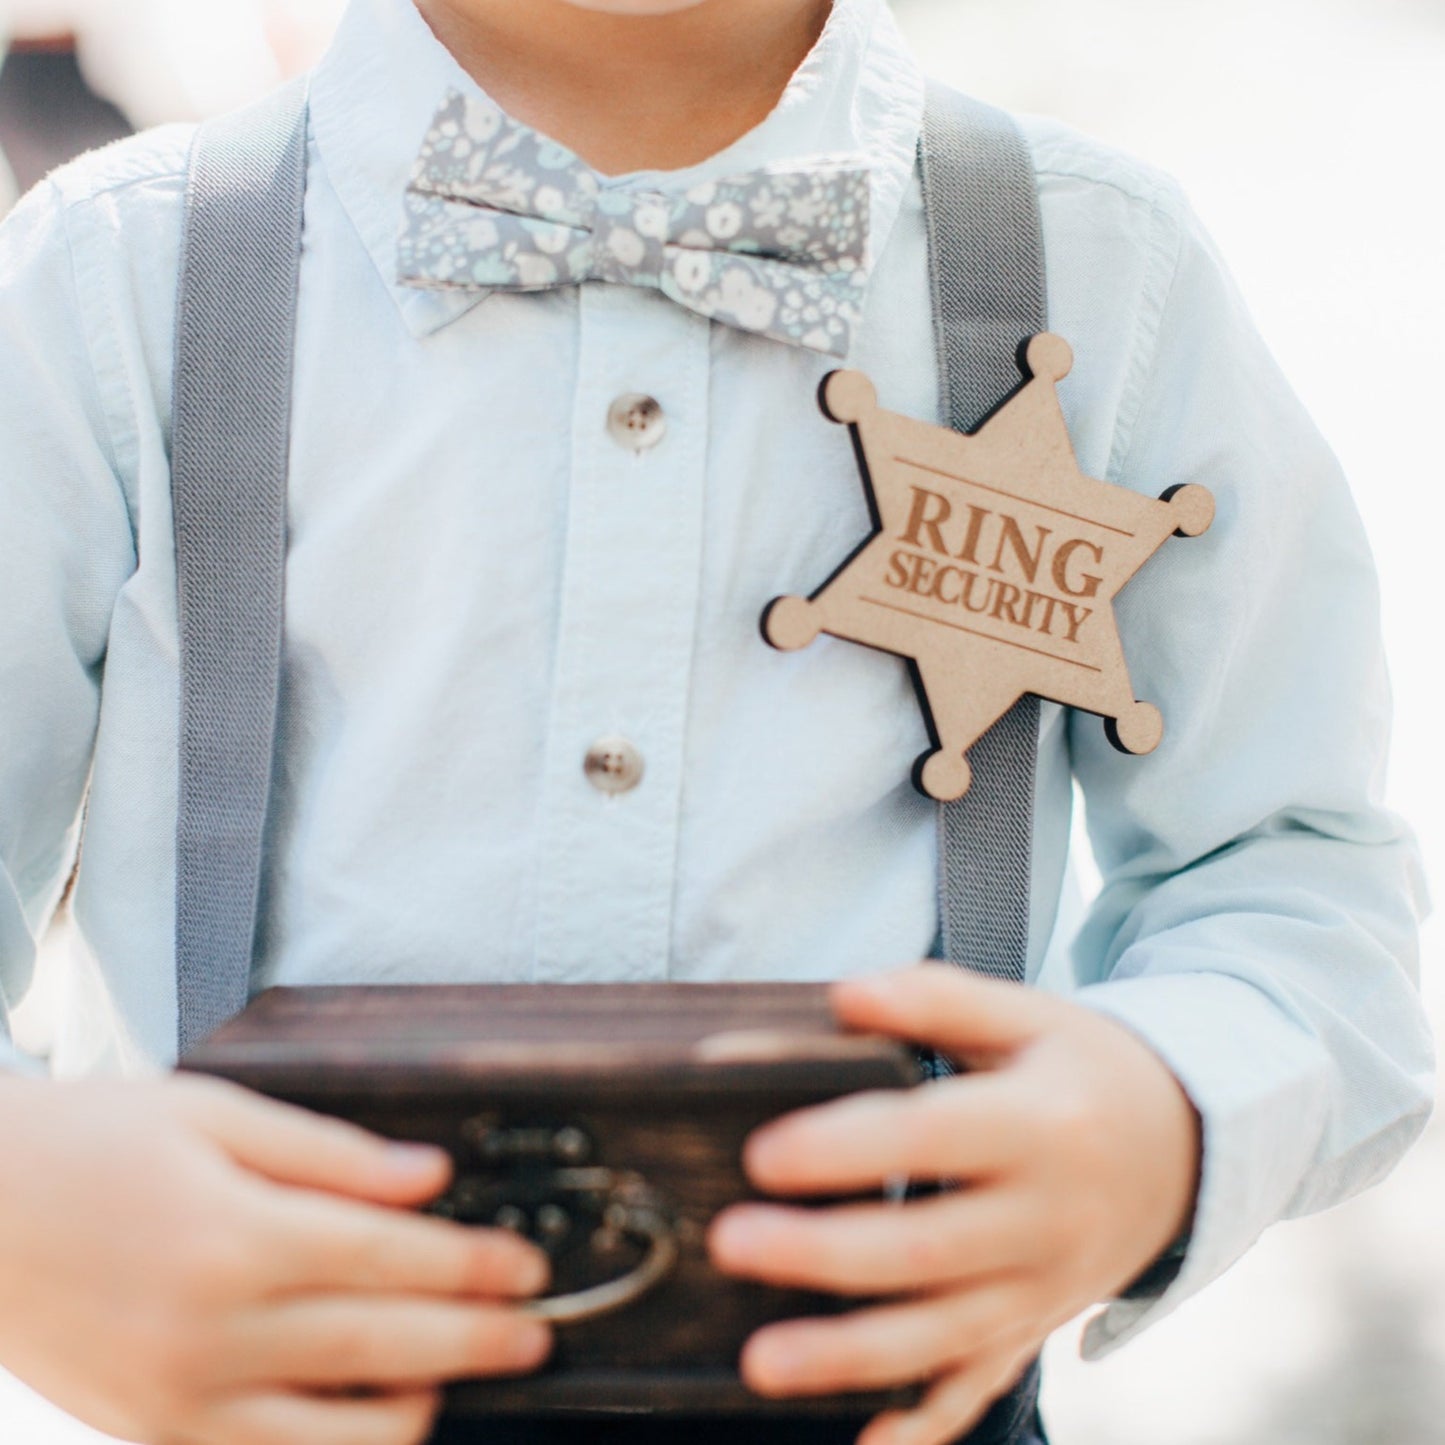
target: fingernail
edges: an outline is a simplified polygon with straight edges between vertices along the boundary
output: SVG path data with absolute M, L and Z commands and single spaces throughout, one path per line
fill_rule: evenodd
M 835 986 L 835 997 L 845 1008 L 876 1008 L 890 1003 L 896 995 L 896 980 L 893 975 L 865 975 L 840 981 Z
M 519 1322 L 516 1330 L 509 1342 L 511 1362 L 518 1369 L 529 1369 L 538 1366 L 547 1358 L 552 1346 L 552 1335 L 549 1327 L 539 1322 L 524 1319 Z
M 393 1172 L 420 1176 L 434 1174 L 441 1163 L 449 1163 L 449 1156 L 445 1150 L 436 1146 L 411 1143 L 390 1143 L 386 1151 L 386 1164 Z
M 786 1139 L 780 1139 L 776 1130 L 759 1130 L 749 1137 L 744 1149 L 744 1165 L 749 1172 L 769 1173 L 784 1163 L 787 1155 Z
M 777 1213 L 764 1206 L 746 1206 L 736 1208 L 721 1216 L 714 1224 L 711 1238 L 714 1252 L 724 1257 L 724 1263 L 747 1264 L 767 1248 L 779 1225 Z
M 536 1295 L 548 1284 L 551 1273 L 547 1259 L 538 1252 L 529 1250 L 519 1261 L 516 1272 L 516 1283 L 518 1290 L 527 1295 Z
M 910 1445 L 917 1432 L 911 1425 L 901 1421 L 893 1421 L 885 1424 L 878 1429 L 873 1438 L 869 1440 L 868 1445 Z
M 759 1385 L 771 1391 L 781 1391 L 793 1386 L 802 1378 L 806 1361 L 801 1351 L 783 1340 L 769 1340 L 758 1345 L 752 1361 L 752 1371 Z

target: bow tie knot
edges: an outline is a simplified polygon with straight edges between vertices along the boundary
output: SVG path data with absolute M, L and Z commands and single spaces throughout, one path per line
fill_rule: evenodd
M 506 116 L 477 97 L 451 92 L 433 122 L 407 188 L 405 223 L 399 246 L 398 279 L 410 286 L 476 290 L 540 290 L 592 281 L 651 287 L 697 313 L 732 326 L 839 356 L 846 355 L 860 319 L 866 270 L 869 191 L 867 171 L 852 163 L 825 158 L 803 170 L 770 169 L 698 184 L 677 193 L 606 181 L 571 152 Z
M 592 255 L 587 279 L 662 288 L 670 218 L 666 198 L 656 193 L 630 194 L 604 191 L 600 197 L 592 227 Z

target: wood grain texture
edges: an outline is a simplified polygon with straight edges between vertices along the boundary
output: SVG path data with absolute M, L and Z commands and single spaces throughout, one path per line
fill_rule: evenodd
M 1163 737 L 1159 709 L 1134 697 L 1112 603 L 1116 595 L 1171 535 L 1198 536 L 1209 528 L 1215 511 L 1212 495 L 1196 484 L 1169 489 L 1158 499 L 1084 475 L 1079 468 L 1055 388 L 1072 367 L 1072 351 L 1062 338 L 1045 333 L 1032 339 L 1027 354 L 1032 377 L 971 436 L 884 410 L 868 377 L 856 371 L 834 371 L 824 380 L 819 399 L 827 417 L 850 427 L 875 530 L 811 597 L 777 597 L 763 614 L 763 637 L 780 650 L 797 650 L 825 633 L 899 655 L 910 662 L 934 745 L 914 766 L 918 788 L 941 802 L 957 799 L 970 787 L 969 748 L 1027 693 L 1100 715 L 1121 752 L 1149 753 Z
M 642 1244 L 607 1234 L 599 1197 L 557 1191 L 567 1163 L 637 1175 L 664 1205 L 681 1244 L 678 1265 L 662 1284 L 620 1313 L 559 1327 L 556 1355 L 544 1373 L 524 1381 L 470 1383 L 451 1392 L 450 1411 L 467 1415 L 566 1415 L 619 1411 L 685 1414 L 856 1413 L 912 1397 L 905 1394 L 794 1403 L 762 1402 L 743 1389 L 735 1365 L 744 1340 L 764 1322 L 858 1307 L 851 1301 L 730 1279 L 713 1270 L 702 1247 L 707 1224 L 725 1205 L 755 1196 L 739 1162 L 749 1132 L 779 1115 L 864 1089 L 909 1087 L 920 1079 L 915 1056 L 896 1042 L 838 1032 L 822 985 L 474 986 L 273 990 L 184 1061 L 187 1069 L 213 1074 L 293 1103 L 347 1118 L 388 1137 L 440 1144 L 456 1162 L 456 1183 L 438 1210 L 471 1223 L 492 1223 L 509 1208 L 552 1254 L 556 1295 L 614 1279 L 640 1261 Z M 562 1161 L 547 1151 L 563 1130 L 580 1155 Z M 552 1234 L 538 1232 L 550 1207 Z

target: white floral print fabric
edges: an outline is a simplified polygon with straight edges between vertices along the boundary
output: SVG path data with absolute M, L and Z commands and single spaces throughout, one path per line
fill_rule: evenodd
M 847 158 L 822 157 L 802 169 L 766 169 L 670 193 L 607 180 L 567 149 L 513 119 L 481 98 L 451 91 L 433 120 L 409 181 L 398 253 L 398 280 L 412 287 L 471 290 L 538 290 L 596 280 L 657 288 L 674 301 L 715 321 L 838 357 L 846 357 L 861 319 L 866 280 L 870 189 L 867 169 Z

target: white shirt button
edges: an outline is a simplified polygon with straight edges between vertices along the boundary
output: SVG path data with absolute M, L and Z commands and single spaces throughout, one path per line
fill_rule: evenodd
M 628 740 L 617 737 L 600 739 L 589 748 L 584 759 L 584 773 L 593 786 L 601 792 L 611 795 L 622 794 L 635 788 L 643 776 L 644 766 L 642 756 Z
M 659 402 L 651 396 L 630 392 L 618 397 L 609 409 L 607 424 L 609 433 L 615 442 L 626 449 L 639 454 L 656 446 L 665 434 L 667 425 L 665 413 Z

